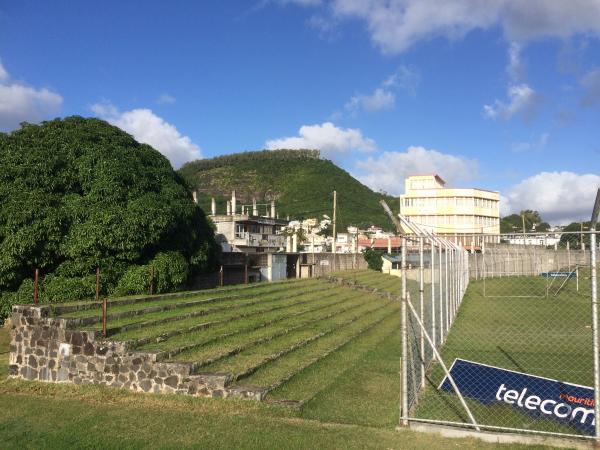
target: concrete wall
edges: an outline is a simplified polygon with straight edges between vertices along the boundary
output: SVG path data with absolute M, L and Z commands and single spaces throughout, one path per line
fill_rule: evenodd
M 570 266 L 573 270 L 575 265 L 586 266 L 590 264 L 590 251 L 560 249 L 556 250 L 530 246 L 518 246 L 501 245 L 485 249 L 485 253 L 469 254 L 469 275 L 471 279 L 481 279 L 485 273 L 485 277 L 497 277 L 527 275 L 536 276 L 543 272 L 554 271 L 566 271 Z

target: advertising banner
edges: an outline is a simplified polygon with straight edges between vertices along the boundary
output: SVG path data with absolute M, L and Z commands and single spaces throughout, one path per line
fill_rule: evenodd
M 499 403 L 507 405 L 529 415 L 542 419 L 552 419 L 564 424 L 574 427 L 586 434 L 594 435 L 595 426 L 594 409 L 594 392 L 593 388 L 560 381 L 460 359 L 455 359 L 450 369 L 450 373 L 462 395 L 467 398 L 475 399 L 485 404 Z M 446 376 L 440 384 L 439 389 L 448 392 L 455 393 Z

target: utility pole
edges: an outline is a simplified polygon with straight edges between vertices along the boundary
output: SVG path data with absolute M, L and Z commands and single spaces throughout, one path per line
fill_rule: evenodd
M 334 189 L 333 194 L 333 240 L 332 251 L 335 255 L 336 251 L 336 220 L 337 200 L 336 192 Z
M 526 234 L 525 225 L 525 219 L 524 214 L 521 214 L 522 218 L 522 222 L 523 238 L 523 245 L 525 245 L 525 232 Z
M 333 243 L 332 247 L 333 259 L 333 270 L 334 272 L 337 268 L 336 259 L 336 246 L 337 248 L 336 239 L 336 223 L 337 201 L 337 194 L 335 190 L 333 192 Z

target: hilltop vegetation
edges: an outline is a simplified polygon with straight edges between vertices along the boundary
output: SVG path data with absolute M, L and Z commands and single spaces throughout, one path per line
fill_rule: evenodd
M 355 179 L 347 172 L 328 160 L 321 159 L 318 150 L 265 150 L 261 151 L 240 153 L 187 163 L 178 171 L 192 189 L 198 190 L 200 206 L 205 210 L 210 211 L 210 197 L 216 197 L 218 212 L 224 213 L 232 190 L 236 190 L 237 197 L 244 204 L 251 204 L 253 196 L 260 203 L 267 203 L 275 199 L 280 217 L 288 216 L 298 219 L 314 217 L 321 218 L 323 214 L 332 215 L 333 190 L 337 190 L 338 209 L 337 214 L 338 231 L 343 231 L 350 225 L 364 227 L 374 224 L 390 229 L 389 220 L 379 205 L 378 201 L 385 198 L 393 208 L 397 203 L 397 199 L 375 192 Z M 260 206 L 259 214 L 265 214 L 265 206 Z
M 0 136 L 0 322 L 14 302 L 31 302 L 33 270 L 39 268 L 43 277 L 40 293 L 41 301 L 65 301 L 94 295 L 94 273 L 97 266 L 102 270 L 102 293 L 128 294 L 148 290 L 150 266 L 157 272 L 156 287 L 163 291 L 175 288 L 182 284 L 191 273 L 211 269 L 217 249 L 211 228 L 202 210 L 193 204 L 190 193 L 167 159 L 150 146 L 136 142 L 130 135 L 101 120 L 70 117 L 35 125 L 25 124 L 18 130 Z

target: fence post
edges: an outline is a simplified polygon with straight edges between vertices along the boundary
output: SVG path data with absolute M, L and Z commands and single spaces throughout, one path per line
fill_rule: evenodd
M 436 319 L 435 310 L 435 264 L 435 255 L 436 253 L 435 242 L 433 238 L 430 238 L 431 252 L 430 273 L 431 271 L 431 334 L 434 346 L 436 342 L 436 328 L 435 323 Z
M 419 280 L 420 290 L 419 288 L 420 296 L 420 319 L 424 321 L 424 252 L 424 238 L 419 236 Z M 424 336 L 423 329 L 420 329 L 420 339 L 421 373 L 421 387 L 424 388 L 425 386 L 425 358 L 424 354 L 425 348 L 425 340 Z
M 401 338 L 402 342 L 401 369 L 401 399 L 400 418 L 403 426 L 408 426 L 408 361 L 407 304 L 407 282 L 406 278 L 407 274 L 406 265 L 406 239 L 403 234 L 401 241 Z
M 39 269 L 36 268 L 35 270 L 34 281 L 34 290 L 33 297 L 34 305 L 37 305 L 38 303 L 38 294 L 39 274 Z
M 600 365 L 600 341 L 598 325 L 598 309 L 597 276 L 596 271 L 597 259 L 596 232 L 590 234 L 591 246 L 590 258 L 591 268 L 591 292 L 593 335 L 594 379 L 594 397 L 595 403 L 594 408 L 596 428 L 595 433 L 596 440 L 600 441 Z
M 442 266 L 443 262 L 442 254 L 444 245 L 440 244 L 438 254 L 439 258 L 439 303 L 439 345 L 443 344 L 444 326 L 443 310 L 444 302 L 444 287 L 443 270 Z
M 154 266 L 151 266 L 150 273 L 150 278 L 151 276 L 150 283 L 150 295 L 153 295 L 154 291 L 154 276 L 155 278 Z
M 96 270 L 95 290 L 95 299 L 97 303 L 99 300 L 99 291 L 100 275 L 100 271 L 99 266 Z
M 107 297 L 105 296 L 104 295 L 102 309 L 103 314 L 102 319 L 102 334 L 106 339 L 107 333 Z

